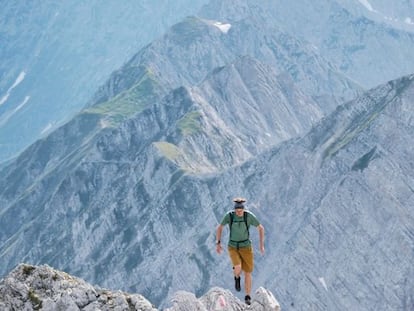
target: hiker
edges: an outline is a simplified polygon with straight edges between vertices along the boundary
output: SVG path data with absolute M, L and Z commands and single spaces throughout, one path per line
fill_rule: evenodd
M 250 306 L 251 300 L 250 294 L 252 285 L 252 278 L 251 274 L 254 267 L 254 261 L 253 250 L 249 234 L 249 229 L 250 225 L 257 227 L 259 232 L 260 246 L 259 244 L 260 251 L 264 256 L 264 227 L 260 223 L 254 214 L 244 209 L 244 205 L 246 199 L 238 197 L 233 199 L 234 205 L 234 211 L 227 212 L 218 226 L 216 232 L 216 250 L 219 255 L 222 250 L 221 238 L 223 227 L 227 224 L 229 224 L 230 234 L 229 233 L 228 251 L 233 267 L 236 292 L 241 290 L 240 280 L 241 272 L 244 271 L 245 281 L 245 302 Z

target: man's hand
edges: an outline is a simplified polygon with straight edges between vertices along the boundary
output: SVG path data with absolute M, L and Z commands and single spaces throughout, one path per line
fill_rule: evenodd
M 265 254 L 265 250 L 264 245 L 260 245 L 260 251 L 263 256 Z
M 216 244 L 216 251 L 219 255 L 221 253 L 222 249 L 222 247 L 220 243 Z

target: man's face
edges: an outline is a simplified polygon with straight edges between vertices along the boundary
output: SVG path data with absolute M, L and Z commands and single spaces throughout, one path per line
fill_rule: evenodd
M 235 211 L 236 215 L 240 217 L 241 216 L 243 216 L 244 209 L 242 208 L 236 208 Z

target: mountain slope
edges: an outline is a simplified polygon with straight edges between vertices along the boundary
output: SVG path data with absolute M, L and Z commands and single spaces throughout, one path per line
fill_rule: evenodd
M 221 189 L 212 200 L 222 198 L 228 193 L 223 189 L 233 189 L 233 193 L 245 193 L 252 198 L 250 205 L 257 214 L 262 217 L 268 235 L 267 256 L 259 261 L 255 279 L 258 284 L 265 284 L 276 293 L 282 305 L 294 304 L 299 310 L 335 310 L 352 309 L 355 304 L 365 310 L 386 310 L 398 308 L 408 310 L 414 306 L 413 292 L 414 284 L 408 276 L 414 272 L 412 267 L 414 240 L 413 214 L 412 205 L 414 197 L 412 157 L 413 112 L 410 108 L 414 93 L 414 76 L 409 76 L 382 86 L 341 107 L 302 138 L 283 145 L 211 182 L 222 184 Z M 233 176 L 248 176 L 235 185 L 231 181 Z M 287 281 L 287 286 L 279 286 Z
M 362 14 L 361 10 L 366 13 L 367 9 L 362 3 L 369 4 L 386 14 L 392 14 L 395 7 L 397 12 L 402 8 L 407 9 L 407 18 L 413 5 L 404 0 L 388 2 L 380 1 L 357 1 L 327 0 L 315 1 L 311 0 L 287 1 L 262 1 L 252 0 L 222 1 L 212 0 L 201 11 L 200 15 L 207 18 L 219 18 L 223 21 L 233 23 L 252 15 L 259 10 L 262 17 L 260 22 L 280 28 L 301 40 L 305 40 L 317 50 L 319 54 L 329 61 L 345 75 L 366 88 L 371 88 L 389 81 L 414 72 L 414 62 L 410 52 L 414 49 L 414 33 L 410 30 L 406 31 L 391 21 L 385 16 L 377 16 L 378 14 Z
M 150 259 L 153 263 L 170 257 L 169 246 L 162 251 L 148 246 L 169 241 L 174 246 L 174 234 L 164 235 L 167 231 L 159 229 L 150 219 L 158 218 L 157 213 L 165 214 L 165 198 L 174 192 L 180 205 L 181 190 L 176 188 L 187 173 L 214 173 L 241 163 L 285 139 L 301 134 L 312 125 L 312 118 L 317 121 L 322 114 L 314 102 L 291 85 L 278 81 L 273 70 L 253 59 L 244 57 L 233 64 L 214 71 L 197 87 L 176 89 L 124 122 L 112 118 L 114 111 L 96 110 L 105 103 L 92 106 L 76 118 L 24 152 L 17 161 L 2 170 L 1 191 L 1 257 L 5 264 L 3 273 L 16 264 L 16 258 L 37 258 L 61 268 L 66 268 L 96 282 L 107 282 L 104 272 L 108 265 L 114 265 L 114 270 L 118 270 L 120 265 L 131 273 L 140 263 L 147 268 Z M 165 298 L 165 286 L 178 289 L 185 278 L 180 274 L 177 279 L 166 281 L 159 292 L 152 288 L 139 288 L 156 303 Z M 199 293 L 206 290 L 208 282 L 201 285 L 195 280 L 196 284 L 187 281 L 186 289 Z M 114 276 L 127 288 L 138 286 L 133 278 L 127 280 L 122 272 Z M 110 245 L 120 244 L 125 249 L 117 256 L 111 248 L 104 248 L 103 244 Z M 144 284 L 160 277 L 157 271 L 146 273 Z M 239 122 L 239 115 L 249 115 L 253 120 L 244 124 Z M 216 88 L 222 81 L 227 81 L 228 88 Z M 273 119 L 281 118 L 276 126 Z M 63 258 L 72 258 L 71 264 Z M 190 206 L 186 211 L 194 214 Z M 116 123 L 107 125 L 108 120 Z M 108 220 L 108 226 L 101 227 Z
M 254 284 L 263 284 L 276 293 L 283 306 L 293 304 L 301 311 L 314 307 L 324 310 L 348 309 L 357 304 L 368 310 L 384 309 L 412 304 L 412 282 L 405 277 L 411 274 L 413 233 L 411 204 L 413 197 L 412 145 L 413 117 L 409 106 L 414 95 L 414 77 L 410 76 L 377 88 L 358 99 L 340 107 L 302 138 L 297 138 L 270 149 L 241 165 L 226 170 L 219 174 L 190 175 L 180 165 L 175 148 L 168 139 L 164 146 L 154 142 L 171 136 L 177 123 L 194 104 L 186 88 L 176 89 L 164 103 L 144 111 L 118 129 L 109 131 L 95 141 L 87 155 L 72 168 L 60 169 L 65 173 L 58 184 L 52 176 L 45 178 L 1 215 L 2 241 L 1 257 L 6 269 L 13 266 L 15 258 L 52 263 L 102 285 L 117 284 L 126 289 L 141 293 L 161 306 L 178 289 L 194 292 L 199 295 L 212 286 L 229 287 L 231 272 L 226 258 L 213 254 L 214 228 L 234 194 L 244 193 L 249 199 L 249 207 L 262 219 L 267 231 L 267 255 L 258 258 Z M 38 187 L 57 183 L 55 189 L 44 205 L 36 203 L 41 192 Z M 17 211 L 23 227 L 14 225 Z M 155 280 L 163 280 L 156 289 L 149 285 Z M 384 288 L 388 298 L 384 300 L 382 291 L 376 291 L 377 287 Z M 392 275 L 394 287 L 389 287 L 388 275 Z M 109 278 L 103 271 L 117 271 Z M 3 233 L 17 227 L 19 231 Z M 135 275 L 142 275 L 138 283 Z M 166 114 L 169 118 L 160 122 Z
M 68 0 L 58 4 L 46 2 L 38 6 L 26 1 L 18 5 L 6 4 L 2 11 L 0 40 L 2 44 L 1 56 L 0 107 L 0 162 L 4 161 L 16 155 L 30 143 L 70 119 L 85 103 L 110 72 L 122 64 L 136 50 L 160 35 L 169 25 L 190 14 L 194 14 L 206 1 L 181 1 L 173 4 L 166 0 L 141 4 L 126 2 L 104 6 L 98 1 L 91 1 L 86 4 L 78 0 Z M 413 71 L 411 52 L 413 46 L 411 4 L 404 1 L 396 1 L 389 3 L 382 1 L 327 1 L 265 2 L 264 1 L 213 1 L 200 12 L 200 16 L 223 23 L 212 23 L 226 31 L 227 23 L 234 24 L 254 17 L 255 31 L 250 32 L 245 29 L 232 39 L 254 43 L 255 48 L 263 53 L 261 61 L 271 61 L 271 53 L 263 45 L 263 38 L 257 34 L 263 31 L 259 25 L 263 24 L 288 31 L 295 39 L 279 35 L 276 41 L 268 42 L 276 48 L 280 41 L 291 47 L 291 52 L 280 49 L 276 56 L 283 59 L 286 52 L 297 55 L 311 64 L 309 70 L 314 71 L 321 63 L 307 52 L 303 54 L 295 41 L 308 41 L 310 49 L 318 48 L 317 55 L 322 55 L 339 69 L 331 68 L 331 75 L 336 75 L 339 71 L 366 87 L 372 87 Z M 321 88 L 328 97 L 325 87 L 336 88 L 342 87 L 324 72 L 309 86 L 309 91 Z M 297 67 L 286 64 L 281 70 L 288 70 L 303 82 L 308 79 Z M 315 81 L 326 78 L 334 85 L 321 85 Z M 334 102 L 331 111 L 338 102 L 327 98 L 324 105 Z M 350 94 L 342 94 L 343 98 L 350 99 Z M 189 49 L 190 54 L 198 51 Z M 246 51 L 245 47 L 236 51 Z M 345 84 L 343 92 L 348 92 Z
M 93 0 L 86 2 L 78 0 L 66 0 L 61 2 L 45 1 L 36 4 L 31 1 L 22 1 L 18 3 L 4 2 L 0 15 L 0 162 L 15 156 L 26 147 L 58 126 L 71 119 L 73 115 L 79 111 L 92 96 L 97 87 L 102 84 L 110 73 L 120 66 L 138 50 L 159 36 L 170 26 L 189 14 L 194 14 L 206 0 L 191 1 L 183 0 L 173 2 L 162 0 L 141 2 L 131 1 L 109 3 Z
M 414 3 L 407 1 L 395 1 L 391 2 L 384 0 L 362 0 L 346 1 L 340 0 L 339 3 L 352 12 L 357 15 L 362 15 L 380 23 L 388 24 L 395 28 L 404 30 L 414 32 Z
M 241 56 L 250 56 L 271 67 L 279 74 L 286 74 L 307 95 L 318 100 L 321 109 L 324 113 L 328 113 L 344 100 L 352 98 L 362 91 L 361 87 L 343 75 L 312 48 L 277 28 L 271 27 L 259 22 L 261 18 L 260 11 L 251 17 L 233 24 L 227 24 L 228 30 L 219 27 L 220 21 L 202 19 L 195 17 L 189 17 L 176 25 L 161 39 L 155 41 L 135 55 L 132 59 L 119 70 L 113 73 L 108 81 L 97 93 L 94 99 L 89 105 L 99 104 L 132 87 L 140 78 L 142 69 L 151 72 L 162 84 L 170 89 L 182 86 L 190 86 L 197 85 L 214 69 L 233 62 Z

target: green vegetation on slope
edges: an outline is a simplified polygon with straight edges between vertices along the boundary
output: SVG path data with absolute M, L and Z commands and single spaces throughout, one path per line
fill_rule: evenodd
M 127 118 L 137 113 L 142 111 L 150 105 L 159 99 L 161 93 L 162 87 L 155 79 L 152 73 L 147 70 L 139 81 L 134 86 L 105 102 L 88 108 L 83 111 L 85 113 L 90 113 L 103 115 L 103 116 L 111 126 L 115 126 Z
M 197 111 L 191 111 L 183 116 L 178 122 L 177 127 L 178 125 L 178 128 L 182 134 L 182 135 L 186 136 L 198 133 L 201 129 L 200 119 L 201 115 L 201 113 Z
M 158 141 L 160 142 L 155 142 L 154 144 L 161 153 L 163 156 L 172 161 L 176 162 L 181 155 L 182 157 L 182 153 L 181 151 L 176 145 L 163 141 Z

